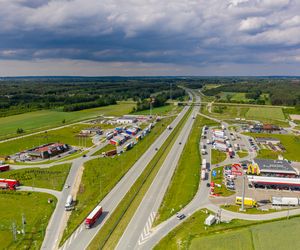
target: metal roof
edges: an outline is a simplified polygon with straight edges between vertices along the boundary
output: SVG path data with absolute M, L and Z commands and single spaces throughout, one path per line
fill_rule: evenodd
M 277 160 L 259 159 L 254 159 L 254 162 L 259 166 L 260 172 L 267 172 L 282 173 L 286 173 L 297 174 L 297 172 L 287 161 L 283 160 Z

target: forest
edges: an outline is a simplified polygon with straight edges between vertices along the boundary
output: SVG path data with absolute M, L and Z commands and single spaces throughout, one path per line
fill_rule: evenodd
M 104 106 L 114 104 L 118 101 L 128 100 L 132 100 L 138 103 L 136 110 L 140 110 L 149 107 L 149 98 L 153 95 L 155 95 L 153 106 L 160 106 L 164 105 L 170 95 L 170 84 L 172 84 L 172 91 L 174 98 L 184 97 L 185 93 L 178 85 L 183 83 L 177 79 L 151 78 L 121 78 L 114 77 L 110 78 L 22 78 L 0 79 L 0 116 L 6 116 L 44 109 L 54 109 L 69 112 L 85 109 Z

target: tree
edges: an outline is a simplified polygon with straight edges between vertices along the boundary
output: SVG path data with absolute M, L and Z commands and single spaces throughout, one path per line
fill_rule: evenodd
M 25 132 L 24 129 L 20 128 L 17 129 L 17 134 L 21 134 Z

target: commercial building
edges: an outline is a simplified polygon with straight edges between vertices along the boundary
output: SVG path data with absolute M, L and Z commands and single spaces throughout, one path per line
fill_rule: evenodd
M 138 120 L 136 116 L 132 116 L 129 115 L 125 116 L 124 116 L 117 119 L 116 122 L 122 124 L 132 124 L 137 122 Z
M 70 148 L 68 144 L 54 143 L 49 143 L 51 144 L 46 144 L 41 146 L 27 151 L 26 154 L 33 158 L 39 158 L 46 159 L 57 155 L 69 150 L 69 148 Z

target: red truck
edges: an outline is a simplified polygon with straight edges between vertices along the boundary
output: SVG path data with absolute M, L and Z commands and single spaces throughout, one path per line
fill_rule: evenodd
M 9 165 L 1 165 L 0 168 L 0 172 L 8 171 L 9 169 Z
M 7 184 L 9 189 L 11 190 L 15 190 L 17 186 L 21 185 L 20 184 L 18 180 L 8 179 L 4 179 L 0 178 L 0 183 L 5 183 Z
M 97 206 L 88 216 L 85 221 L 85 227 L 88 229 L 92 227 L 93 225 L 101 215 L 102 213 L 102 208 L 101 206 Z
M 7 183 L 1 183 L 0 181 L 0 189 L 8 189 L 9 187 Z

